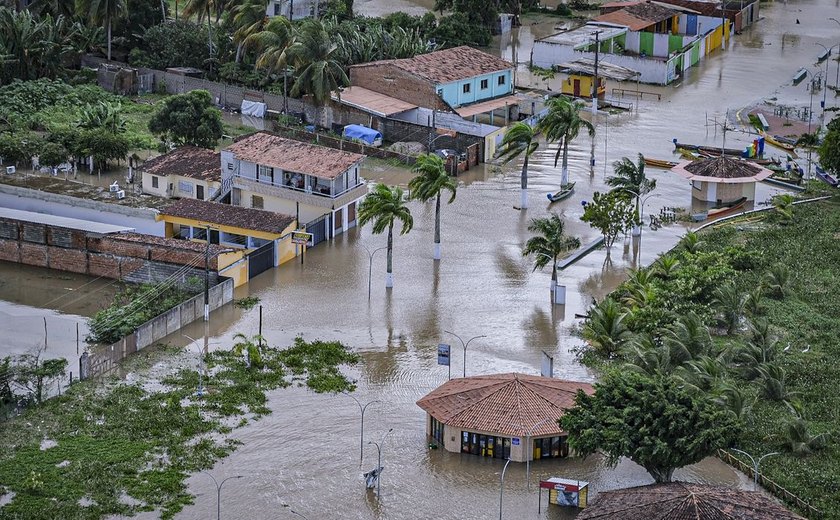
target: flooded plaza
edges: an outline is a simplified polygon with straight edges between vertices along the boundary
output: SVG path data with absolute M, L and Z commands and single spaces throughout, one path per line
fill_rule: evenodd
M 582 204 L 596 191 L 604 191 L 613 161 L 640 154 L 675 161 L 673 141 L 722 146 L 722 121 L 736 122 L 741 109 L 770 98 L 787 105 L 802 107 L 812 101 L 804 83 L 794 88 L 790 80 L 801 66 L 816 70 L 817 42 L 828 47 L 840 41 L 840 28 L 826 18 L 840 16 L 838 0 L 762 2 L 762 20 L 731 40 L 730 46 L 689 69 L 680 84 L 669 87 L 639 86 L 662 96 L 635 100 L 631 113 L 587 115 L 597 127 L 595 138 L 583 134 L 569 145 L 570 180 L 577 183 L 574 196 L 549 207 L 545 194 L 557 190 L 561 178 L 553 163 L 556 149 L 543 142 L 529 162 L 529 210 L 518 210 L 520 163 L 480 165 L 461 176 L 456 202 L 442 207 L 442 261 L 432 261 L 434 205 L 411 202 L 414 230 L 394 239 L 394 289 L 385 290 L 385 250 L 372 258 L 372 293 L 368 300 L 369 252 L 385 246 L 386 235 L 371 235 L 370 226 L 355 229 L 307 252 L 304 258 L 268 271 L 238 290 L 235 297 L 257 296 L 262 307 L 262 333 L 272 345 L 287 346 L 298 334 L 306 339 L 338 340 L 362 355 L 362 363 L 348 371 L 359 385 L 354 395 L 361 403 L 377 400 L 365 413 L 365 441 L 378 441 L 393 428 L 383 448 L 382 497 L 365 488 L 362 473 L 376 467 L 376 447 L 365 445 L 363 464 L 359 464 L 359 408 L 345 395 L 320 395 L 298 387 L 269 393 L 272 414 L 232 432 L 243 445 L 209 471 L 218 479 L 242 475 L 224 485 L 221 514 L 229 518 L 282 519 L 300 516 L 311 519 L 371 519 L 494 518 L 499 514 L 501 461 L 431 449 L 425 433 L 425 413 L 414 403 L 447 379 L 447 368 L 437 365 L 437 343 L 452 344 L 452 376 L 513 372 L 538 374 L 543 351 L 554 357 L 554 377 L 592 383 L 596 375 L 578 363 L 572 350 L 582 345 L 575 332 L 582 322 L 575 318 L 625 279 L 627 268 L 648 264 L 677 243 L 689 224 L 675 223 L 654 231 L 646 226 L 640 240 L 617 240 L 608 263 L 603 250 L 595 251 L 559 274 L 559 283 L 567 287 L 567 305 L 550 305 L 550 269 L 533 272 L 533 260 L 521 255 L 530 220 L 554 212 L 564 217 L 567 232 L 587 244 L 598 238 L 598 233 L 581 220 Z M 43 316 L 66 324 L 50 331 L 50 341 L 75 365 L 75 325 L 104 305 L 114 293 L 109 283 L 77 276 L 45 280 L 52 272 L 0 263 L 0 316 L 12 350 L 0 350 L 1 356 L 43 339 Z M 599 456 L 533 462 L 529 490 L 524 464 L 512 463 L 505 475 L 503 517 L 512 519 L 573 518 L 574 512 L 545 504 L 538 512 L 538 479 L 555 476 L 590 481 L 590 493 L 653 482 L 644 469 L 627 460 L 610 469 Z M 210 315 L 209 340 L 210 348 L 228 348 L 235 333 L 257 334 L 260 309 L 242 310 L 229 306 Z M 662 207 L 690 207 L 690 185 L 676 174 L 648 167 L 647 173 L 658 185 L 642 210 L 657 215 Z M 494 51 L 508 59 L 526 63 L 534 38 L 553 33 L 554 22 L 525 26 L 497 41 Z M 749 487 L 744 477 L 717 459 L 711 458 L 677 472 L 676 479 Z M 212 518 L 216 510 L 216 488 L 208 475 L 194 474 L 187 482 L 196 502 L 175 517 L 184 520 Z M 370 160 L 363 175 L 370 181 L 405 186 L 413 174 L 401 167 Z M 189 347 L 184 335 L 202 339 L 206 326 L 199 321 L 168 338 L 168 343 Z M 734 130 L 726 133 L 726 147 L 745 147 L 755 136 Z M 387 8 L 416 14 L 432 6 L 403 0 Z M 756 208 L 781 191 L 760 183 L 756 189 Z M 376 2 L 355 3 L 362 14 L 381 14 Z M 485 335 L 471 343 L 465 359 L 459 342 L 448 330 L 466 339 Z M 834 80 L 835 55 L 825 65 L 830 84 Z M 519 65 L 520 84 L 529 82 L 527 66 Z M 548 84 L 553 91 L 560 91 L 560 76 Z M 190 363 L 195 354 L 186 352 L 179 363 Z M 820 121 L 819 100 L 815 100 L 815 125 Z M 839 106 L 830 91 L 826 107 Z M 784 157 L 783 152 L 769 147 L 769 154 Z

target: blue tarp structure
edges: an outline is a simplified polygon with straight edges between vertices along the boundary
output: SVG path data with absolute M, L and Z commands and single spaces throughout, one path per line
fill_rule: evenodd
M 374 145 L 377 140 L 381 145 L 382 136 L 380 132 L 364 126 L 352 124 L 344 127 L 343 136 L 346 138 L 361 140 L 370 145 Z

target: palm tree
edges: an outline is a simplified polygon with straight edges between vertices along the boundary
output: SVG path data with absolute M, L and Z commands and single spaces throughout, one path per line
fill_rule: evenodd
M 78 15 L 94 24 L 103 26 L 107 32 L 107 59 L 111 61 L 111 34 L 113 22 L 124 16 L 128 13 L 127 0 L 76 0 L 76 11 Z
M 517 122 L 510 127 L 504 136 L 501 144 L 501 148 L 497 154 L 506 164 L 524 153 L 524 160 L 521 172 L 521 200 L 520 205 L 521 209 L 527 209 L 527 197 L 528 165 L 530 156 L 535 152 L 539 145 L 537 141 L 535 129 L 524 122 Z
M 287 51 L 289 60 L 298 72 L 290 94 L 295 97 L 304 94 L 311 94 L 316 105 L 320 108 L 329 99 L 332 92 L 338 92 L 340 87 L 349 86 L 349 80 L 338 58 L 337 46 L 333 43 L 330 35 L 320 21 L 311 18 L 303 21 L 298 30 L 298 36 L 296 40 Z
M 230 20 L 234 30 L 233 35 L 233 40 L 237 45 L 235 60 L 236 64 L 240 62 L 246 41 L 252 35 L 260 33 L 265 25 L 267 0 L 244 0 L 240 3 L 238 3 L 229 11 L 231 16 Z M 286 19 L 282 17 L 273 17 L 272 20 L 282 20 Z
M 261 350 L 264 339 L 261 335 L 255 335 L 250 338 L 241 333 L 237 333 L 233 338 L 235 341 L 232 350 L 235 355 L 240 356 L 244 355 L 246 363 L 249 368 L 263 368 Z
M 808 424 L 803 418 L 797 417 L 789 422 L 785 438 L 785 444 L 787 449 L 791 451 L 794 455 L 803 456 L 822 449 L 827 445 L 831 438 L 830 433 L 823 433 L 815 435 L 808 432 Z
M 679 248 L 691 254 L 695 254 L 703 250 L 705 246 L 705 242 L 700 239 L 698 234 L 692 231 L 689 231 L 678 244 Z
M 667 327 L 662 338 L 663 344 L 668 348 L 671 357 L 677 365 L 696 359 L 701 356 L 708 355 L 712 345 L 712 340 L 707 327 L 699 316 L 693 312 L 689 312 Z
M 793 219 L 794 204 L 795 199 L 792 195 L 788 194 L 775 196 L 772 200 L 776 213 L 780 216 L 783 223 L 790 223 Z
M 591 348 L 600 356 L 608 359 L 617 357 L 622 348 L 630 337 L 631 332 L 624 323 L 628 315 L 618 302 L 608 297 L 599 304 L 592 307 L 583 329 L 583 336 L 589 343 Z
M 727 327 L 727 334 L 732 335 L 737 329 L 740 324 L 744 310 L 746 297 L 732 283 L 716 288 L 714 295 L 714 303 L 718 306 L 718 310 L 722 317 L 722 321 Z
M 360 206 L 358 214 L 359 225 L 364 226 L 368 221 L 373 221 L 373 234 L 379 234 L 388 229 L 387 250 L 387 256 L 386 287 L 393 287 L 392 257 L 393 245 L 393 229 L 395 221 L 400 221 L 402 225 L 400 234 L 403 235 L 409 232 L 413 226 L 413 218 L 404 201 L 402 188 L 396 187 L 391 188 L 379 182 L 367 196 Z
M 638 163 L 634 164 L 629 158 L 625 157 L 622 160 L 614 162 L 613 165 L 615 175 L 607 178 L 606 183 L 610 186 L 618 190 L 634 197 L 635 203 L 636 221 L 640 224 L 640 200 L 642 196 L 654 190 L 656 186 L 656 179 L 647 179 L 645 173 L 644 156 L 640 153 L 638 157 Z
M 785 287 L 787 286 L 789 278 L 789 270 L 785 264 L 779 263 L 772 266 L 768 272 L 764 275 L 764 286 L 771 294 L 780 298 L 785 298 Z
M 456 198 L 457 182 L 446 173 L 443 161 L 440 157 L 434 154 L 421 154 L 417 158 L 413 171 L 419 174 L 410 181 L 408 186 L 411 194 L 411 198 L 425 202 L 435 198 L 434 260 L 440 260 L 441 256 L 440 218 L 441 202 L 441 193 L 444 189 L 451 193 L 448 203 L 451 204 Z
M 572 237 L 565 234 L 563 220 L 556 214 L 552 213 L 550 217 L 532 219 L 528 230 L 535 233 L 539 233 L 539 236 L 534 236 L 527 241 L 523 250 L 523 256 L 534 255 L 534 270 L 543 268 L 549 261 L 552 265 L 551 292 L 554 296 L 557 284 L 557 263 L 558 257 L 580 246 L 580 240 L 576 237 Z
M 762 379 L 762 385 L 760 389 L 761 396 L 774 401 L 789 401 L 799 393 L 787 391 L 786 382 L 786 373 L 784 369 L 777 364 L 767 363 L 769 364 L 757 367 L 757 371 Z
M 653 270 L 655 275 L 667 280 L 668 280 L 675 276 L 680 265 L 680 261 L 673 255 L 668 254 L 661 257 L 654 263 Z
M 550 99 L 546 104 L 549 113 L 538 124 L 538 129 L 544 133 L 548 142 L 558 142 L 558 148 L 555 158 L 555 168 L 562 153 L 561 187 L 568 185 L 568 148 L 569 142 L 575 139 L 583 128 L 587 129 L 590 136 L 594 136 L 595 128 L 590 122 L 580 117 L 579 111 L 581 104 L 562 96 Z
M 259 52 L 255 67 L 266 69 L 269 73 L 277 73 L 286 70 L 289 59 L 288 52 L 294 41 L 294 30 L 287 18 L 278 16 L 271 19 L 262 30 L 248 35 L 243 42 L 243 50 L 254 48 Z

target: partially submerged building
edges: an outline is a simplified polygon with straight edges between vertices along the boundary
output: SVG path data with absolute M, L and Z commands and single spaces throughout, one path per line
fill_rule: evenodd
M 221 176 L 220 153 L 207 149 L 188 145 L 177 148 L 147 161 L 140 166 L 141 182 L 143 193 L 168 198 L 191 198 L 201 200 L 209 200 L 214 198 L 219 192 L 221 185 Z

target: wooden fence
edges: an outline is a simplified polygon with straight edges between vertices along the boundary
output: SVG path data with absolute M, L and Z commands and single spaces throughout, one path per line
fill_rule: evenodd
M 781 500 L 795 507 L 800 511 L 805 513 L 810 520 L 817 520 L 823 518 L 822 512 L 812 506 L 808 503 L 768 478 L 763 475 L 759 472 L 758 481 L 761 485 L 772 494 Z M 717 454 L 719 458 L 729 465 L 748 475 L 750 478 L 755 479 L 753 467 L 739 459 L 730 452 L 723 450 L 718 450 Z

